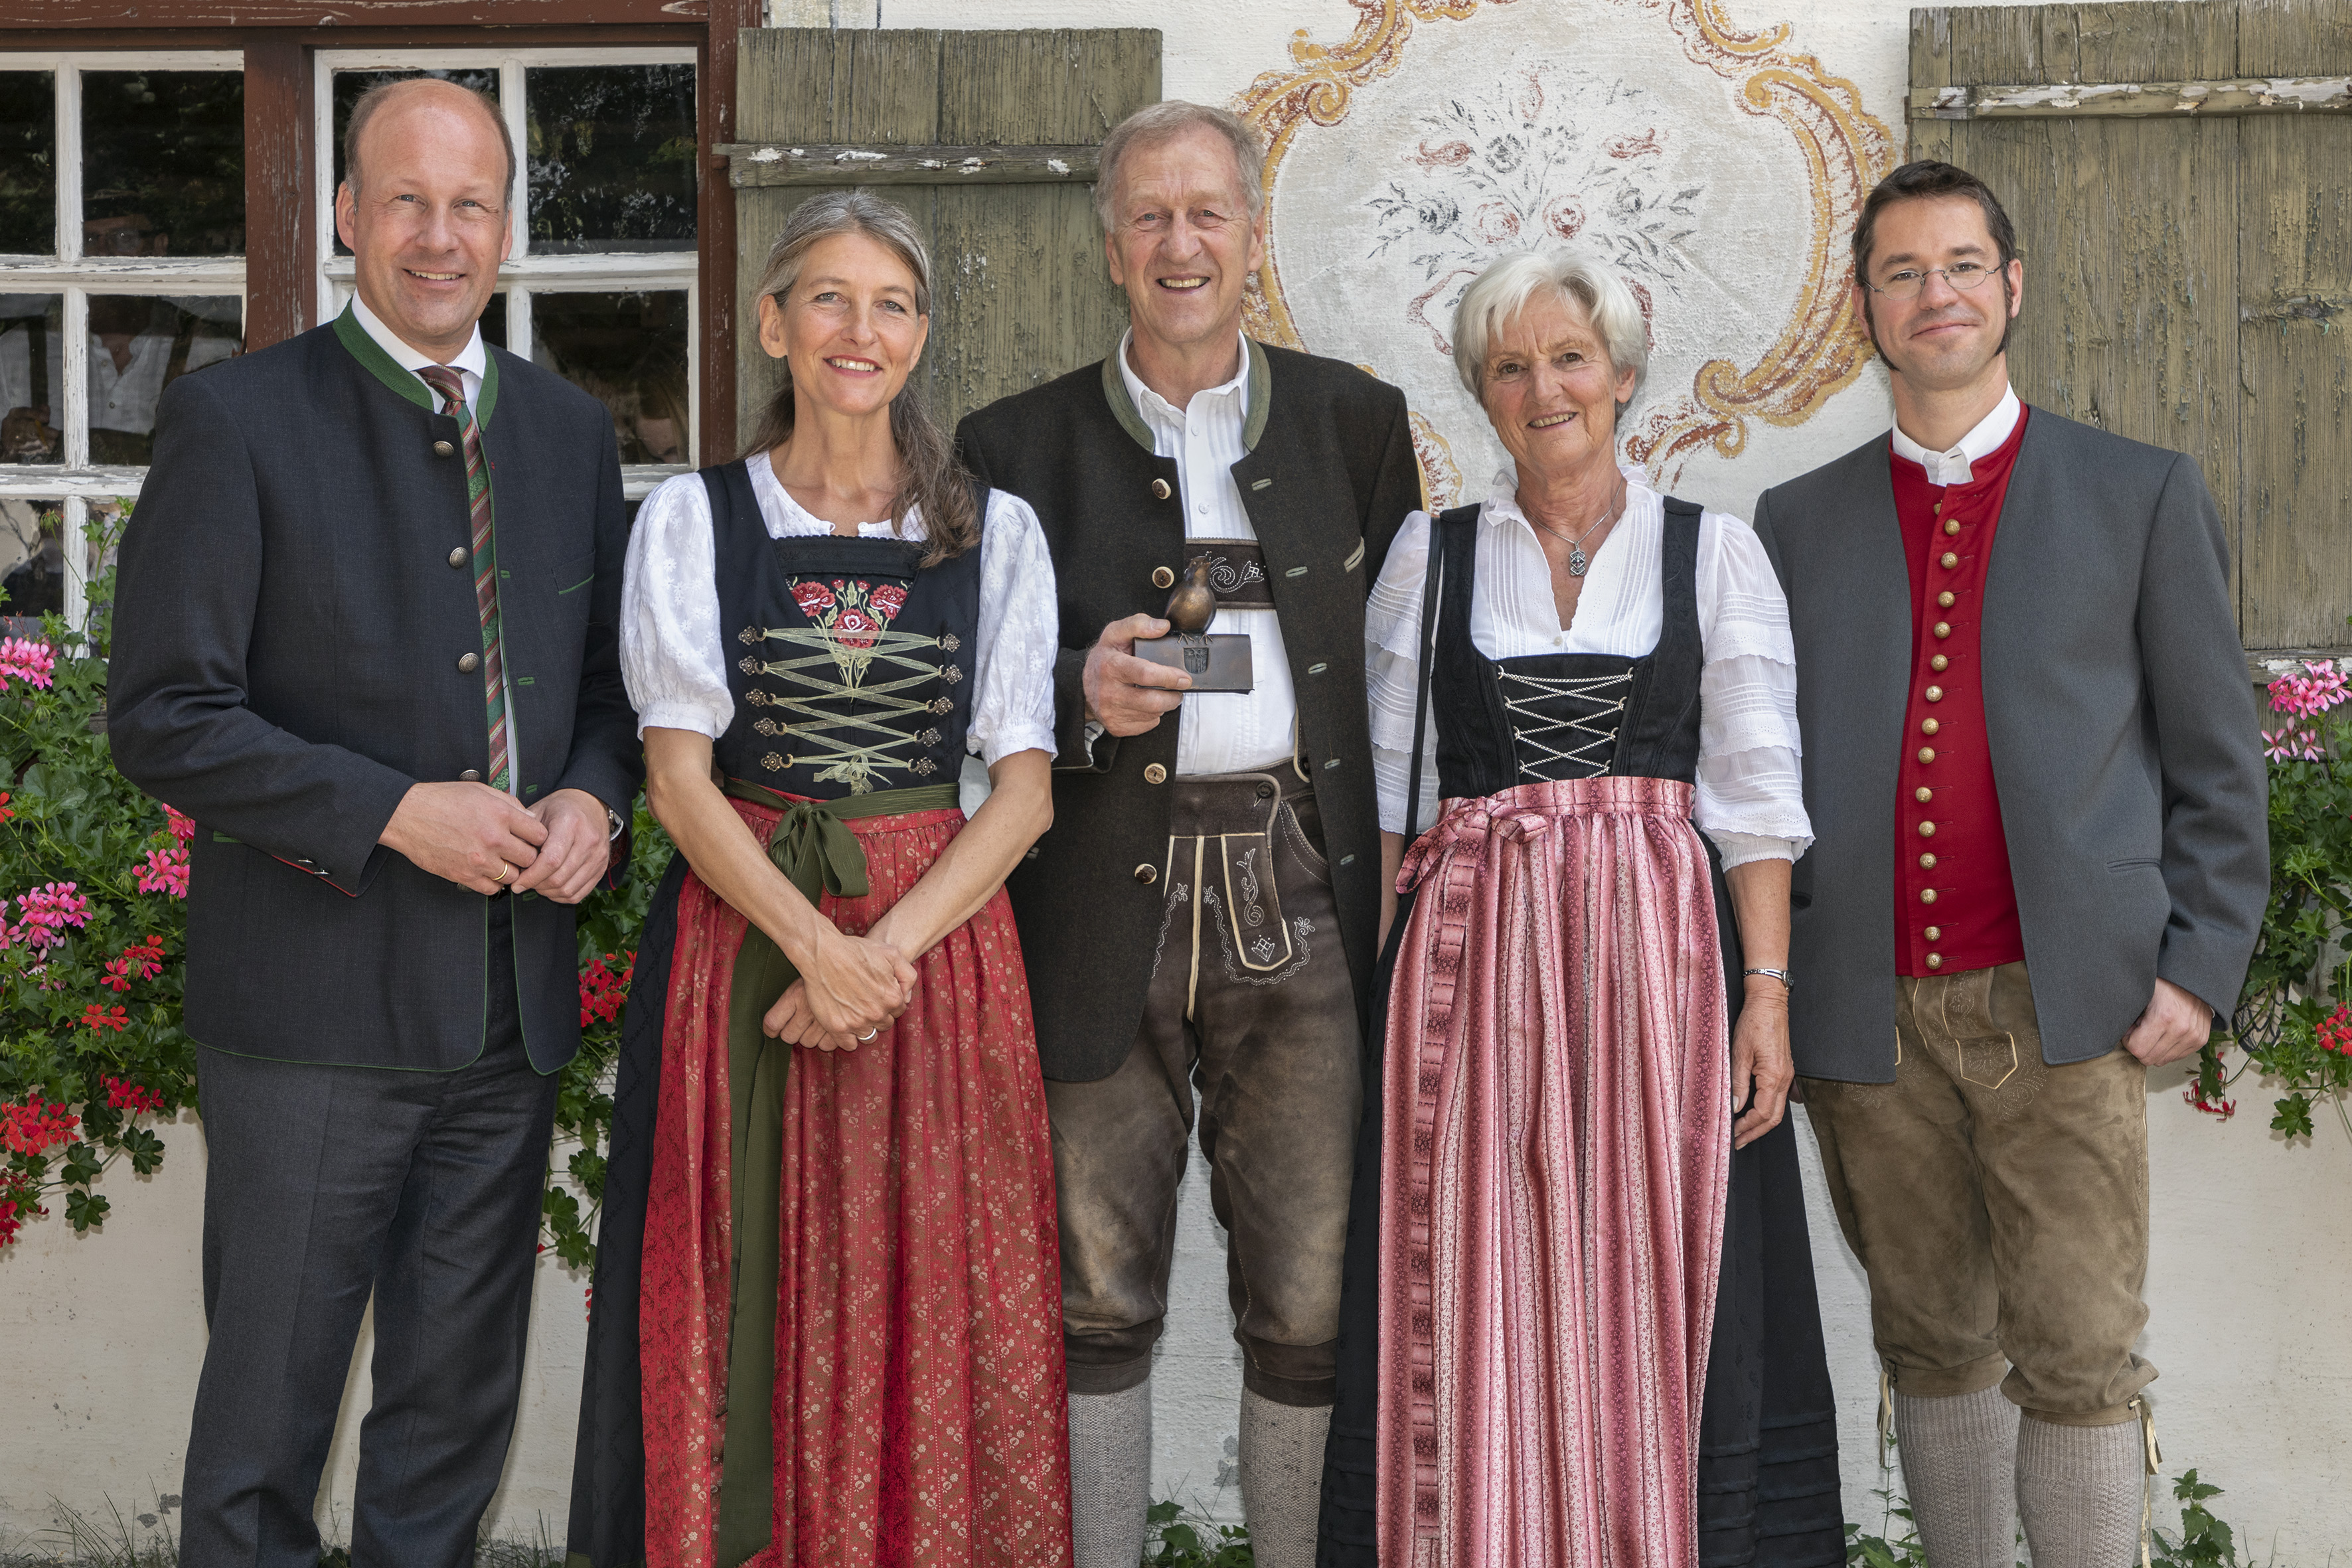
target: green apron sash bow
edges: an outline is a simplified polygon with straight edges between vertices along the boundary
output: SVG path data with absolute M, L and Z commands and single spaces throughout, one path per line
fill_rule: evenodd
M 772 1537 L 774 1445 L 772 1413 L 780 1265 L 782 1096 L 793 1047 L 762 1033 L 763 1016 L 800 974 L 764 930 L 750 925 L 730 979 L 728 1049 L 732 1154 L 730 1306 L 724 1436 L 717 1510 L 717 1568 L 734 1568 L 765 1548 Z M 845 820 L 952 808 L 960 804 L 954 784 L 864 794 L 823 801 L 802 801 L 744 780 L 720 779 L 725 795 L 782 812 L 765 846 L 769 858 L 814 907 L 827 891 L 839 898 L 865 897 L 871 891 L 864 848 Z

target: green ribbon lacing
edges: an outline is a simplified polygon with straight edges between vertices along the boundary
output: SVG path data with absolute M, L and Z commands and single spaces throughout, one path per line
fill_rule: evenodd
M 749 925 L 730 978 L 728 1037 L 731 1146 L 731 1301 L 716 1531 L 717 1568 L 734 1568 L 765 1548 L 772 1537 L 774 1459 L 772 1401 L 774 1382 L 779 1261 L 782 1090 L 793 1047 L 763 1034 L 763 1016 L 800 975 L 768 932 Z M 782 812 L 765 846 L 769 858 L 814 907 L 826 892 L 840 898 L 865 897 L 870 887 L 864 846 L 845 823 L 850 819 L 952 808 L 960 803 L 955 784 L 860 794 L 823 801 L 798 800 L 752 783 L 729 778 L 718 782 L 727 796 Z

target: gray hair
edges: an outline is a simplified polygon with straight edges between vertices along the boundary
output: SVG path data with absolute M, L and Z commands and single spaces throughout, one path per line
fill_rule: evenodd
M 918 381 L 911 374 L 889 407 L 890 427 L 902 464 L 902 486 L 892 504 L 891 521 L 901 525 L 909 509 L 919 504 L 930 544 L 921 564 L 931 565 L 978 545 L 982 525 L 968 473 L 930 410 Z M 928 317 L 932 306 L 932 270 L 926 246 L 912 216 L 903 207 L 864 190 L 848 188 L 813 195 L 793 209 L 772 247 L 752 298 L 775 297 L 781 310 L 801 275 L 809 252 L 824 239 L 854 233 L 871 238 L 891 251 L 914 276 L 916 313 Z M 787 365 L 785 382 L 761 414 L 742 456 L 772 449 L 792 437 L 795 420 L 795 395 Z
M 1255 127 L 1228 110 L 1171 99 L 1136 110 L 1113 129 L 1100 145 L 1094 202 L 1098 221 L 1107 234 L 1114 227 L 1120 164 L 1130 152 L 1159 146 L 1197 127 L 1213 130 L 1230 142 L 1251 221 L 1255 222 L 1264 211 L 1265 196 L 1261 174 L 1265 157 L 1265 145 Z
M 1540 293 L 1548 292 L 1580 306 L 1602 342 L 1613 375 L 1629 368 L 1635 374 L 1633 394 L 1619 405 L 1620 416 L 1638 399 L 1648 371 L 1648 325 L 1638 299 L 1618 272 L 1585 248 L 1570 247 L 1546 252 L 1526 251 L 1511 254 L 1494 263 L 1469 285 L 1455 310 L 1453 326 L 1453 357 L 1461 383 L 1482 405 L 1486 357 L 1494 337 Z

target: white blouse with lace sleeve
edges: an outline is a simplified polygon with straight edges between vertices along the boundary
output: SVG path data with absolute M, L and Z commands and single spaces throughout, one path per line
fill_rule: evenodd
M 622 672 L 640 728 L 686 729 L 718 740 L 733 719 L 715 574 L 714 534 L 707 491 L 698 475 L 667 479 L 642 505 L 630 539 L 624 583 L 620 635 Z M 966 748 L 991 767 L 1005 756 L 1032 748 L 1054 754 L 1054 672 L 1059 626 L 1055 574 L 1035 515 L 1025 500 L 993 489 L 983 522 L 975 685 Z M 763 453 L 746 465 L 767 532 L 772 539 L 831 532 L 831 526 L 806 511 L 782 488 Z M 860 538 L 927 538 L 918 509 L 896 535 L 887 521 L 859 524 Z
M 1760 858 L 1796 859 L 1812 840 L 1801 797 L 1793 652 L 1784 597 L 1759 541 L 1747 523 L 1725 513 L 1702 514 L 1696 567 L 1696 599 L 1703 642 L 1700 734 L 1695 821 L 1716 842 L 1727 868 Z M 1558 652 L 1640 657 L 1654 649 L 1663 626 L 1663 498 L 1629 467 L 1626 511 L 1592 558 L 1571 627 L 1561 629 L 1551 589 L 1551 568 L 1516 500 L 1517 476 L 1507 465 L 1497 476 L 1478 520 L 1471 635 L 1479 651 L 1496 659 Z M 1412 752 L 1422 598 L 1432 529 L 1428 513 L 1410 515 L 1387 556 L 1367 606 L 1367 668 L 1373 758 L 1382 830 L 1402 832 Z M 1425 737 L 1420 825 L 1435 821 L 1437 795 L 1433 721 Z

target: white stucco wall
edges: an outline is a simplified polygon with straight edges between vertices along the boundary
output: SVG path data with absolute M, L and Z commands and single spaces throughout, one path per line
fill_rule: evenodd
M 1610 128 L 1646 103 L 1659 111 L 1675 191 L 1696 187 L 1696 221 L 1659 289 L 1658 364 L 1643 409 L 1670 413 L 1702 360 L 1722 354 L 1746 371 L 1801 310 L 1809 210 L 1780 129 L 1738 108 L 1721 69 L 1699 68 L 1673 26 L 1689 0 L 1492 0 L 1465 20 L 1422 20 L 1387 74 L 1366 81 L 1341 132 L 1302 128 L 1276 184 L 1276 254 L 1292 321 L 1307 349 L 1371 365 L 1406 387 L 1475 495 L 1491 449 L 1426 331 L 1406 321 L 1390 272 L 1409 263 L 1364 254 L 1380 238 L 1363 195 L 1426 173 L 1420 120 L 1451 94 L 1540 112 L 1548 124 Z M 2352 1147 L 2326 1122 L 2311 1148 L 2281 1148 L 2259 1089 L 2239 1093 L 2242 1115 L 2224 1125 L 2188 1111 L 2168 1071 L 2149 1088 L 2155 1228 L 2145 1353 L 2163 1370 L 2153 1390 L 2170 1475 L 2191 1465 L 2228 1490 L 2221 1511 L 2285 1563 L 2320 1563 L 2352 1540 L 2352 1494 L 2338 1483 L 2352 1462 L 2352 1368 L 2338 1346 L 2352 1270 Z M 78 1239 L 57 1219 L 29 1227 L 0 1268 L 0 1553 L 26 1548 L 51 1521 L 52 1499 L 101 1516 L 110 1502 L 132 1520 L 177 1490 L 186 1418 L 204 1342 L 197 1255 L 203 1161 L 201 1130 L 191 1121 L 163 1131 L 172 1152 L 158 1179 L 107 1178 L 115 1214 L 103 1233 Z M 773 0 L 777 22 L 902 26 L 1158 26 L 1165 31 L 1164 89 L 1170 96 L 1236 103 L 1264 74 L 1296 70 L 1292 46 L 1336 49 L 1382 0 L 1196 0 L 1185 6 L 1122 0 Z M 1158 1373 L 1155 1491 L 1237 1517 L 1231 1479 L 1239 1384 L 1219 1247 L 1197 1161 L 1184 1199 L 1173 1312 Z M 491 1525 L 500 1536 L 562 1538 L 583 1335 L 583 1281 L 542 1259 L 521 1418 Z M 1717 22 L 1737 28 L 1788 25 L 1781 48 L 1900 142 L 1908 18 L 1905 0 L 1759 5 L 1719 0 Z M 1750 416 L 1736 458 L 1705 447 L 1676 460 L 1680 492 L 1744 515 L 1761 488 L 1843 451 L 1885 424 L 1884 380 L 1868 366 L 1840 389 L 1770 416 Z M 1876 1530 L 1875 1375 L 1860 1274 L 1835 1233 L 1804 1133 L 1816 1257 L 1841 1409 L 1849 1515 Z M 320 1508 L 347 1510 L 366 1384 L 362 1342 Z M 1790 180 L 1800 187 L 1761 202 L 1755 182 Z

